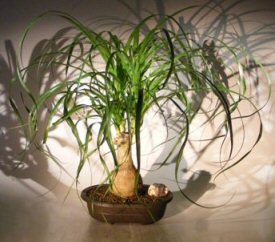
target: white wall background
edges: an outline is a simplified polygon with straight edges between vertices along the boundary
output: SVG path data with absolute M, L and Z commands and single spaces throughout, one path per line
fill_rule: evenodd
M 216 32 L 222 39 L 222 33 L 235 31 L 239 32 L 239 41 L 245 44 L 249 50 L 266 64 L 270 76 L 274 80 L 275 68 L 275 2 L 271 0 L 224 1 L 138 0 L 125 1 L 119 0 L 78 0 L 40 1 L 24 0 L 20 1 L 10 0 L 1 0 L 0 5 L 0 181 L 1 186 L 0 205 L 0 241 L 71 241 L 86 241 L 86 237 L 94 235 L 95 229 L 85 227 L 84 232 L 81 222 L 87 222 L 85 210 L 81 206 L 73 187 L 64 205 L 61 205 L 74 179 L 40 153 L 35 151 L 26 157 L 23 164 L 16 169 L 16 165 L 20 157 L 22 133 L 16 128 L 17 124 L 15 117 L 11 113 L 8 101 L 9 81 L 14 72 L 12 56 L 17 47 L 22 30 L 32 18 L 48 10 L 59 10 L 68 12 L 82 21 L 90 24 L 98 29 L 106 27 L 96 21 L 98 17 L 107 17 L 108 26 L 113 23 L 130 21 L 135 23 L 150 13 L 170 14 L 181 8 L 196 4 L 206 4 L 211 7 L 215 6 L 219 12 L 203 10 L 194 17 L 194 11 L 187 12 L 181 19 L 191 27 L 198 29 L 202 34 L 207 28 L 213 36 Z M 241 163 L 216 180 L 214 185 L 210 175 L 218 169 L 212 164 L 217 158 L 217 149 L 212 146 L 196 161 L 197 154 L 190 149 L 185 153 L 189 171 L 182 174 L 186 193 L 199 203 L 213 206 L 222 204 L 231 199 L 222 209 L 206 210 L 189 204 L 177 192 L 162 226 L 155 228 L 158 232 L 154 234 L 149 228 L 145 230 L 143 239 L 149 238 L 153 241 L 185 241 L 228 241 L 239 236 L 237 241 L 272 241 L 275 237 L 273 230 L 275 218 L 275 167 L 274 138 L 275 120 L 274 96 L 261 112 L 263 124 L 263 137 L 251 154 Z M 56 132 L 50 142 L 51 149 L 62 161 L 64 166 L 73 177 L 75 172 L 77 157 L 77 148 L 67 127 Z M 42 40 L 51 37 L 58 30 L 66 26 L 65 22 L 55 18 L 47 18 L 35 27 L 25 46 L 24 59 L 25 63 L 38 48 Z M 178 191 L 173 179 L 174 166 L 172 165 L 148 174 L 144 169 L 143 173 L 145 182 L 164 182 L 173 190 Z M 96 183 L 102 179 L 102 169 L 96 165 L 97 169 L 90 171 L 88 165 L 84 170 L 81 177 L 80 189 L 92 183 Z M 246 128 L 247 148 L 251 145 L 256 136 L 255 131 L 259 123 L 254 117 L 245 123 Z M 259 95 L 259 105 L 265 101 L 267 96 L 266 80 L 261 77 L 257 88 Z M 127 234 L 135 242 L 138 232 L 131 227 L 119 227 L 126 235 L 118 238 L 127 238 Z M 153 161 L 166 150 L 161 150 L 150 156 L 142 156 L 148 169 Z M 93 241 L 107 241 L 108 227 L 100 227 L 101 231 Z M 179 225 L 187 221 L 191 221 L 184 231 L 184 235 L 180 235 L 182 231 Z M 174 236 L 168 227 L 165 224 L 173 224 Z M 144 133 L 146 140 L 150 145 L 150 134 Z M 71 220 L 72 216 L 80 223 L 77 227 Z M 229 223 L 223 227 L 220 222 Z M 64 231 L 70 228 L 69 235 Z M 72 231 L 78 231 L 79 237 Z M 158 128 L 158 121 L 153 124 Z M 64 217 L 67 222 L 62 225 Z M 249 235 L 250 228 L 254 233 Z M 236 221 L 242 226 L 237 227 Z M 230 230 L 235 232 L 230 234 Z

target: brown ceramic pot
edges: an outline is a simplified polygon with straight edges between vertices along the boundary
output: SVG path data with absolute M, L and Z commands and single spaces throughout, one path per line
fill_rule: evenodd
M 164 215 L 167 203 L 171 201 L 174 195 L 170 192 L 164 197 L 148 203 L 137 202 L 133 203 L 119 203 L 103 202 L 97 201 L 91 197 L 91 192 L 96 186 L 91 186 L 83 190 L 81 194 L 82 199 L 87 202 L 88 209 L 91 216 L 97 220 L 113 224 L 114 223 L 130 223 L 151 224 L 161 219 Z M 143 185 L 143 190 L 147 191 L 149 186 L 147 185 Z

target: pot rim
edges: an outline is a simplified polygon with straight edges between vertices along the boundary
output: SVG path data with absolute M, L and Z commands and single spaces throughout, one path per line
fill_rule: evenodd
M 91 202 L 95 205 L 98 205 L 106 207 L 111 206 L 120 207 L 131 206 L 133 205 L 139 207 L 137 206 L 142 206 L 147 205 L 145 206 L 150 206 L 151 203 L 133 202 L 118 203 L 114 202 L 106 202 L 98 201 L 94 199 L 90 199 L 89 194 L 90 190 L 95 187 L 105 186 L 108 184 L 103 184 L 99 185 L 96 185 L 90 186 L 84 189 L 81 193 L 81 197 L 86 203 Z M 160 200 L 157 200 L 153 202 L 153 204 L 157 204 L 168 203 L 172 200 L 173 196 L 173 194 L 170 190 L 167 195 Z M 143 188 L 148 189 L 149 185 L 147 184 L 143 184 Z

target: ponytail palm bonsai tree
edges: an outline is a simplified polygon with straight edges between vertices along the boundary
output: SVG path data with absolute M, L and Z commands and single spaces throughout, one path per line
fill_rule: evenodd
M 23 33 L 20 47 L 22 51 L 26 37 L 35 23 L 46 15 L 57 15 L 70 23 L 72 32 L 67 36 L 56 35 L 48 42 L 40 56 L 27 66 L 23 67 L 18 64 L 16 80 L 18 80 L 32 103 L 32 107 L 25 107 L 28 114 L 28 129 L 25 130 L 31 142 L 35 142 L 35 137 L 39 129 L 39 116 L 47 104 L 47 126 L 43 131 L 43 143 L 47 142 L 49 132 L 65 122 L 70 127 L 79 147 L 80 157 L 76 174 L 78 179 L 85 162 L 94 154 L 98 154 L 98 158 L 106 172 L 110 192 L 125 199 L 138 194 L 138 186 L 142 183 L 140 175 L 141 159 L 141 128 L 145 117 L 152 110 L 159 113 L 164 122 L 167 132 L 169 132 L 169 120 L 164 109 L 168 106 L 177 110 L 177 118 L 180 128 L 173 145 L 161 163 L 163 165 L 170 160 L 176 151 L 175 168 L 175 180 L 178 181 L 178 174 L 189 133 L 189 125 L 200 110 L 204 98 L 211 95 L 216 103 L 215 108 L 208 112 L 208 123 L 218 117 L 222 117 L 222 121 L 218 131 L 225 130 L 224 139 L 229 139 L 230 147 L 228 158 L 232 155 L 234 139 L 231 114 L 238 109 L 238 104 L 243 100 L 250 101 L 246 96 L 247 85 L 239 50 L 229 47 L 221 41 L 213 39 L 218 50 L 216 58 L 224 72 L 231 76 L 230 80 L 224 78 L 219 69 L 215 67 L 214 63 L 206 49 L 207 44 L 201 45 L 191 38 L 176 20 L 175 15 L 165 16 L 160 21 L 154 21 L 156 16 L 152 15 L 143 20 L 129 32 L 121 37 L 110 31 L 97 32 L 84 25 L 72 16 L 62 12 L 49 12 L 38 17 L 32 21 Z M 38 72 L 53 66 L 58 67 L 63 73 L 57 81 L 53 82 L 50 88 L 42 91 L 37 95 L 32 94 L 31 88 L 26 79 L 29 69 L 35 68 Z M 115 168 L 111 170 L 103 155 L 103 147 L 108 147 Z M 12 106 L 25 127 L 25 123 L 16 104 L 11 100 Z M 228 169 L 238 163 L 242 158 L 230 165 L 224 162 L 220 172 Z M 132 147 L 136 150 L 136 165 L 134 165 L 132 154 Z M 223 60 L 222 55 L 231 62 L 230 66 Z M 59 45 L 57 49 L 53 47 L 58 41 Z

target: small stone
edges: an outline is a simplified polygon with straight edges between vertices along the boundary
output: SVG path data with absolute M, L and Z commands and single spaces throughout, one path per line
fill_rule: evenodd
M 169 191 L 169 189 L 163 184 L 153 183 L 155 184 L 151 184 L 148 189 L 148 195 L 150 196 L 159 197 L 163 197 L 167 195 Z

